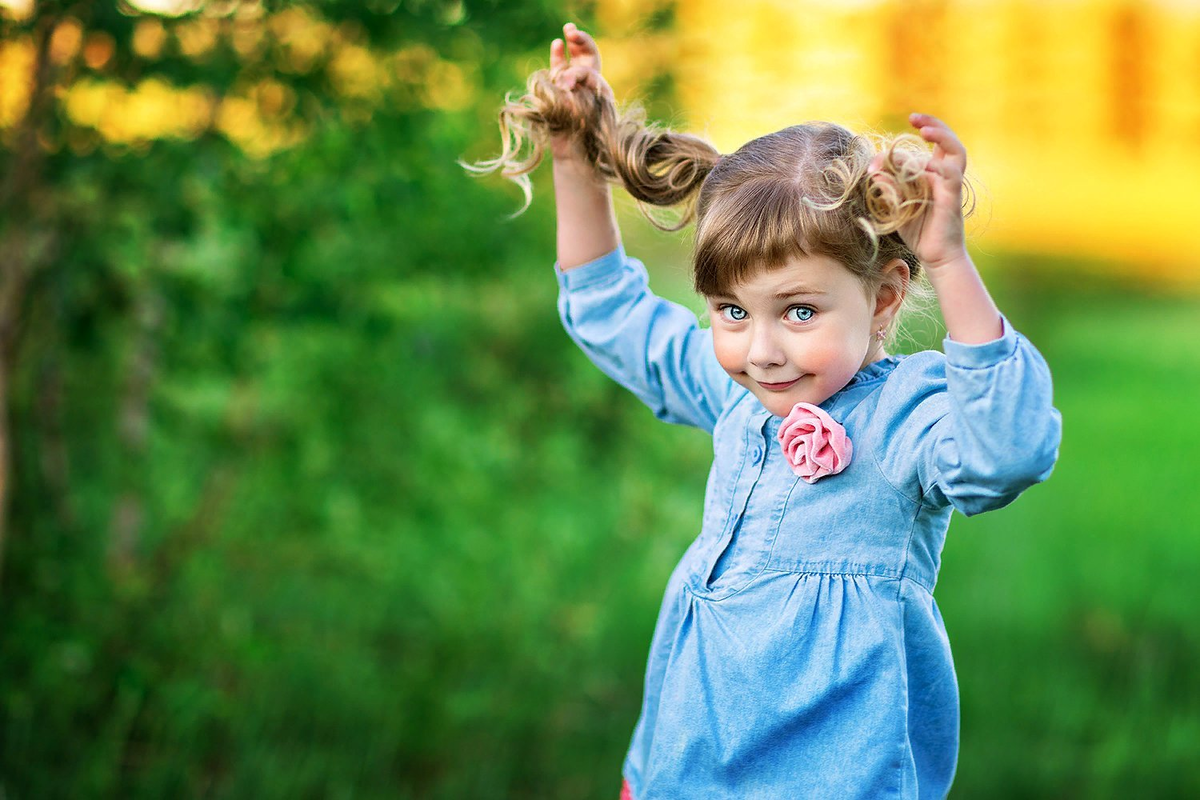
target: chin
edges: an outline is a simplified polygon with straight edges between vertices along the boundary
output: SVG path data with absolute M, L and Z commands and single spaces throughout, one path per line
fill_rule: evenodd
M 797 403 L 804 402 L 813 402 L 805 397 L 797 395 L 773 395 L 765 397 L 761 395 L 757 395 L 760 402 L 769 412 L 776 416 L 782 417 L 786 417 Z
M 818 405 L 832 396 L 832 392 L 824 394 L 812 392 L 813 386 L 801 388 L 795 387 L 788 391 L 782 392 L 770 392 L 764 389 L 751 379 L 747 378 L 743 375 L 732 375 L 736 381 L 750 391 L 759 401 L 762 406 L 773 415 L 780 417 L 786 417 L 797 403 L 803 402 Z
M 764 407 L 771 413 L 780 417 L 786 417 L 797 403 L 807 403 L 813 405 L 819 405 L 829 399 L 834 393 L 793 392 L 781 393 L 766 393 L 761 390 L 754 393 Z

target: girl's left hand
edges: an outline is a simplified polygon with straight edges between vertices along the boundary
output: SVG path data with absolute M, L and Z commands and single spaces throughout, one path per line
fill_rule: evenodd
M 934 144 L 933 153 L 923 173 L 932 190 L 932 202 L 923 215 L 898 231 L 902 239 L 917 256 L 926 270 L 932 272 L 944 265 L 966 257 L 964 226 L 962 207 L 963 180 L 966 164 L 966 151 L 954 132 L 941 120 L 929 115 L 914 113 L 908 119 L 924 140 Z M 870 163 L 870 173 L 875 177 L 883 163 L 883 155 L 879 154 Z

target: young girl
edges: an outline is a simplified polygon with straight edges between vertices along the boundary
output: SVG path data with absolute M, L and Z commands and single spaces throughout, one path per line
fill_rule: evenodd
M 525 183 L 547 143 L 554 159 L 561 317 L 568 332 L 598 367 L 634 392 L 659 418 L 712 432 L 714 453 L 700 532 L 669 579 L 649 654 L 641 714 L 625 761 L 623 795 L 642 800 L 693 798 L 921 798 L 946 796 L 955 771 L 960 704 L 950 650 L 933 591 L 952 509 L 970 515 L 1001 507 L 1049 474 L 1056 460 L 1061 424 L 1044 359 L 999 313 L 965 249 L 962 201 L 966 151 L 946 124 L 922 113 L 909 118 L 921 137 L 893 137 L 880 148 L 834 124 L 812 123 L 785 128 L 723 156 L 697 137 L 648 130 L 635 114 L 618 114 L 593 39 L 569 23 L 551 47 L 551 69 L 531 76 L 527 94 L 501 111 L 504 152 L 476 169 L 499 169 Z M 693 314 L 650 293 L 643 265 L 623 252 L 610 200 L 608 182 L 617 180 L 642 203 L 683 206 L 696 220 L 694 283 L 707 304 L 711 328 L 701 328 Z M 922 272 L 935 292 L 947 327 L 944 351 L 890 356 L 885 347 L 905 299 Z

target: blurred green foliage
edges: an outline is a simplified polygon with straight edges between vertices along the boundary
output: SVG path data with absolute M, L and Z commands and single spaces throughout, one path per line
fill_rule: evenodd
M 323 107 L 303 144 L 256 162 L 218 136 L 82 155 L 63 149 L 46 157 L 43 204 L 20 218 L 53 234 L 56 254 L 35 276 L 12 374 L 13 495 L 0 596 L 0 791 L 5 797 L 377 797 L 466 798 L 616 797 L 621 761 L 639 708 L 644 660 L 665 577 L 697 529 L 711 445 L 703 433 L 662 425 L 585 361 L 561 331 L 554 308 L 553 223 L 544 173 L 533 209 L 512 223 L 502 218 L 519 204 L 514 189 L 468 179 L 454 160 L 492 152 L 494 108 L 556 31 L 561 13 L 549 3 L 468 3 L 461 14 L 435 2 L 313 5 L 324 15 L 358 14 L 376 43 L 426 42 L 444 52 L 468 43 L 480 70 L 476 104 L 461 113 L 380 106 L 368 118 L 345 113 L 316 76 L 306 78 Z M 1200 422 L 1180 410 L 1200 393 L 1195 301 L 1047 282 L 1036 263 L 1009 258 L 985 264 L 1013 321 L 1043 348 L 1055 372 L 1066 436 L 1057 473 L 1009 509 L 953 524 L 938 596 L 957 655 L 963 698 L 963 746 L 956 797 L 1183 796 L 1200 792 L 1200 690 L 1190 665 L 1200 662 L 1191 577 L 1200 566 L 1194 481 Z M 681 241 L 648 233 L 626 213 L 626 231 L 665 294 L 688 303 Z M 237 67 L 219 59 L 195 75 L 219 87 L 236 79 Z M 90 24 L 125 26 L 125 17 L 99 14 Z

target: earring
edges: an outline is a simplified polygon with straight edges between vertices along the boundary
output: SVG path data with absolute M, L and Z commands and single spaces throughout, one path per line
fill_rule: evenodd
M 886 337 L 886 327 L 882 327 L 877 331 L 875 333 L 875 337 L 878 341 L 882 342 Z

